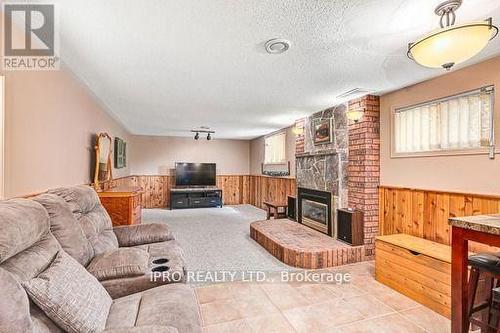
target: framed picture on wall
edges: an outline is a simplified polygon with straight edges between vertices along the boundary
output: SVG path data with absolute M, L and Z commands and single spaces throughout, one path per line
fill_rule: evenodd
M 313 122 L 313 136 L 314 144 L 317 145 L 325 144 L 333 142 L 332 124 L 332 119 L 330 118 L 328 119 L 318 119 Z
M 120 138 L 119 137 L 115 137 L 114 146 L 114 160 L 115 168 L 119 169 L 122 168 L 126 167 L 126 142 Z

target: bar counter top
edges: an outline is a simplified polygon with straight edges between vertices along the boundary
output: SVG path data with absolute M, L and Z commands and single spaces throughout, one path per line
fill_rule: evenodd
M 496 235 L 500 235 L 500 214 L 493 214 L 491 215 L 481 215 L 461 217 L 457 217 L 449 218 L 449 224 L 453 226 L 453 227 L 457 227 L 476 231 Z

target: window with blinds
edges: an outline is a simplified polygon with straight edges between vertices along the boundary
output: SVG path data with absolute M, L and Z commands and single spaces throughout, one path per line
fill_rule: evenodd
M 282 132 L 271 135 L 265 138 L 265 159 L 264 164 L 282 164 L 286 163 L 286 158 L 285 154 L 286 146 L 286 132 Z
M 487 150 L 489 146 L 493 144 L 493 102 L 494 90 L 492 86 L 457 95 L 395 110 L 393 121 L 393 156 L 425 153 L 482 150 Z

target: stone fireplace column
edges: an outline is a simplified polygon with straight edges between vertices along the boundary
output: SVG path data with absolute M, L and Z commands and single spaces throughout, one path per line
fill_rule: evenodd
M 368 95 L 363 97 L 349 102 L 348 105 L 349 109 L 360 108 L 365 108 L 364 116 L 357 122 L 350 122 L 348 129 L 348 201 L 349 207 L 356 208 L 362 210 L 364 214 L 364 232 L 365 254 L 367 259 L 373 259 L 374 255 L 374 246 L 375 238 L 378 234 L 379 217 L 378 188 L 380 181 L 380 105 L 378 96 Z

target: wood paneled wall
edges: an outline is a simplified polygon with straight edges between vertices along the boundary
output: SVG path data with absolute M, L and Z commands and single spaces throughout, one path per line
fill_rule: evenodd
M 295 179 L 245 175 L 222 175 L 217 177 L 217 186 L 223 190 L 223 200 L 225 205 L 244 204 L 251 204 L 255 206 L 263 208 L 262 201 L 269 200 L 285 202 L 288 195 L 295 195 Z M 170 176 L 131 176 L 112 180 L 112 186 L 129 185 L 140 186 L 144 191 L 142 198 L 143 208 L 164 208 L 169 206 L 170 199 L 169 192 L 170 188 L 174 185 L 174 177 Z
M 249 195 L 249 200 L 247 203 L 251 204 L 257 207 L 264 208 L 263 201 L 274 201 L 286 203 L 288 196 L 296 196 L 296 183 L 295 179 L 287 178 L 281 178 L 262 176 L 250 176 Z
M 249 190 L 250 178 L 251 176 L 246 175 L 244 176 L 217 176 L 216 183 L 217 183 L 217 187 L 223 190 L 223 203 L 229 205 L 249 203 L 249 197 L 250 193 Z
M 487 214 L 500 213 L 500 196 L 459 193 L 381 186 L 379 192 L 380 216 L 380 234 L 385 235 L 399 233 L 404 233 L 438 242 L 447 245 L 451 244 L 451 229 L 448 223 L 448 217 L 454 217 Z

